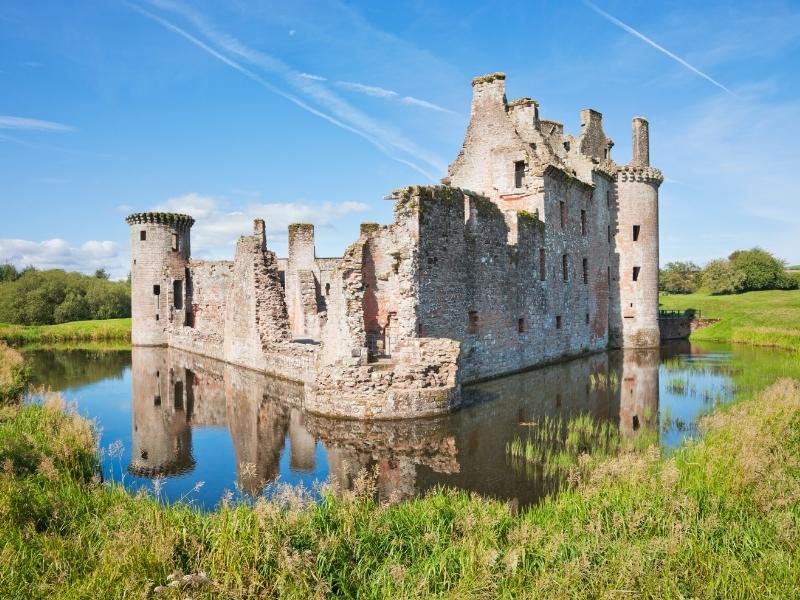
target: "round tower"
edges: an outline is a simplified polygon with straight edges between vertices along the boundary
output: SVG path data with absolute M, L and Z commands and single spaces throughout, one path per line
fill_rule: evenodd
M 188 324 L 191 313 L 187 299 L 188 262 L 190 257 L 190 229 L 195 220 L 190 215 L 151 212 L 132 214 L 125 219 L 131 228 L 131 260 L 132 345 L 167 345 L 167 329 L 172 326 Z
M 617 284 L 619 294 L 612 294 L 618 301 L 618 311 L 610 333 L 612 345 L 636 348 L 654 348 L 660 345 L 658 317 L 659 235 L 658 220 L 658 189 L 663 180 L 661 172 L 649 165 L 649 124 L 644 118 L 635 117 L 632 124 L 633 156 L 630 164 L 618 167 L 616 174 L 616 233 L 615 237 L 616 267 L 612 282 Z

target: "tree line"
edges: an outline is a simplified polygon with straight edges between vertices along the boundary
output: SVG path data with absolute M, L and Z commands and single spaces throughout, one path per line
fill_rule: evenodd
M 103 269 L 98 269 L 93 276 L 57 269 L 39 270 L 29 266 L 19 271 L 12 263 L 0 264 L 0 322 L 27 325 L 43 325 L 86 320 L 130 317 L 130 282 L 110 282 L 108 273 Z
M 659 286 L 660 291 L 675 294 L 687 294 L 699 291 L 706 291 L 712 295 L 735 294 L 749 291 L 768 290 L 784 290 L 797 289 L 800 283 L 798 274 L 787 272 L 786 263 L 765 250 L 757 247 L 749 250 L 736 250 L 729 257 L 710 261 L 703 269 L 692 261 L 679 261 L 667 263 L 664 269 L 660 269 Z

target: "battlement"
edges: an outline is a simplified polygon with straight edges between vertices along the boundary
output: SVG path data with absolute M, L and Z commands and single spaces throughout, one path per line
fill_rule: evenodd
M 186 214 L 158 212 L 145 212 L 143 213 L 135 213 L 130 215 L 126 218 L 126 222 L 130 225 L 141 224 L 156 224 L 172 226 L 178 228 L 190 228 L 195 222 L 194 218 Z
M 646 166 L 628 165 L 618 166 L 616 172 L 616 177 L 618 182 L 643 182 L 654 183 L 659 186 L 664 180 L 664 177 L 661 171 L 657 168 Z

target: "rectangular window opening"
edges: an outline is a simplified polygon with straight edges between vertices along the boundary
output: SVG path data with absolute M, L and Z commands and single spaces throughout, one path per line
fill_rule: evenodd
M 566 227 L 567 213 L 566 204 L 564 201 L 560 201 L 560 224 L 562 229 Z
M 582 236 L 586 236 L 587 232 L 586 214 L 586 210 L 581 210 L 581 232 Z
M 468 311 L 468 319 L 469 333 L 478 333 L 479 327 L 479 319 L 477 311 Z
M 514 164 L 514 184 L 515 188 L 521 188 L 523 187 L 525 172 L 525 161 L 516 161 Z
M 583 280 L 583 284 L 588 284 L 588 259 L 584 257 L 582 260 Z
M 640 225 L 633 225 L 633 240 L 634 242 L 638 241 L 640 233 Z
M 146 241 L 146 231 L 141 229 L 139 237 L 140 241 Z
M 183 310 L 183 282 L 180 280 L 174 280 L 173 283 L 173 294 L 174 308 L 178 310 Z
M 160 285 L 154 285 L 153 288 L 153 294 L 157 296 L 160 295 Z
M 526 330 L 526 323 L 525 318 L 519 318 L 518 321 L 518 332 L 523 334 Z
M 611 225 L 607 226 L 607 242 L 610 243 L 611 243 Z
M 637 281 L 639 276 L 641 267 L 637 266 L 634 266 L 636 267 L 633 267 L 633 281 Z
M 591 314 L 587 313 L 585 315 L 585 323 L 588 325 L 590 322 L 590 315 Z
M 539 252 L 539 277 L 540 281 L 545 281 L 546 277 L 545 251 L 542 247 Z
M 178 251 L 179 247 L 179 242 L 178 235 L 174 232 L 171 236 L 171 247 L 173 251 Z
M 183 390 L 184 392 L 183 382 L 177 380 L 174 385 L 174 409 L 178 411 L 182 411 L 184 406 Z
M 606 193 L 606 199 L 607 207 L 610 208 L 611 208 L 611 193 L 612 192 L 608 191 Z
M 556 318 L 556 329 L 561 329 L 562 325 L 562 319 L 561 315 L 557 315 Z
M 563 279 L 564 281 L 568 281 L 569 277 L 568 276 L 568 256 L 569 255 L 566 254 L 562 255 L 562 269 Z

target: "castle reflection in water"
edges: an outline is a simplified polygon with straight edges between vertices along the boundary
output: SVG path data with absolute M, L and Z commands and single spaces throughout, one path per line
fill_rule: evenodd
M 133 404 L 132 457 L 128 469 L 134 476 L 150 478 L 200 471 L 193 454 L 192 431 L 202 427 L 227 427 L 233 442 L 239 488 L 254 495 L 281 475 L 281 455 L 288 451 L 288 468 L 295 472 L 316 473 L 319 460 L 327 460 L 326 471 L 341 489 L 351 488 L 361 469 L 377 467 L 378 497 L 399 499 L 419 494 L 438 484 L 466 489 L 525 505 L 558 487 L 559 480 L 536 479 L 514 467 L 505 455 L 506 442 L 528 433 L 525 424 L 545 415 L 566 419 L 583 413 L 618 425 L 623 438 L 657 430 L 660 350 L 629 350 L 601 353 L 468 387 L 463 394 L 474 405 L 451 415 L 429 419 L 371 422 L 333 419 L 303 412 L 301 385 L 170 348 L 134 347 L 132 357 Z M 600 375 L 617 379 L 618 385 L 593 386 L 590 381 Z

